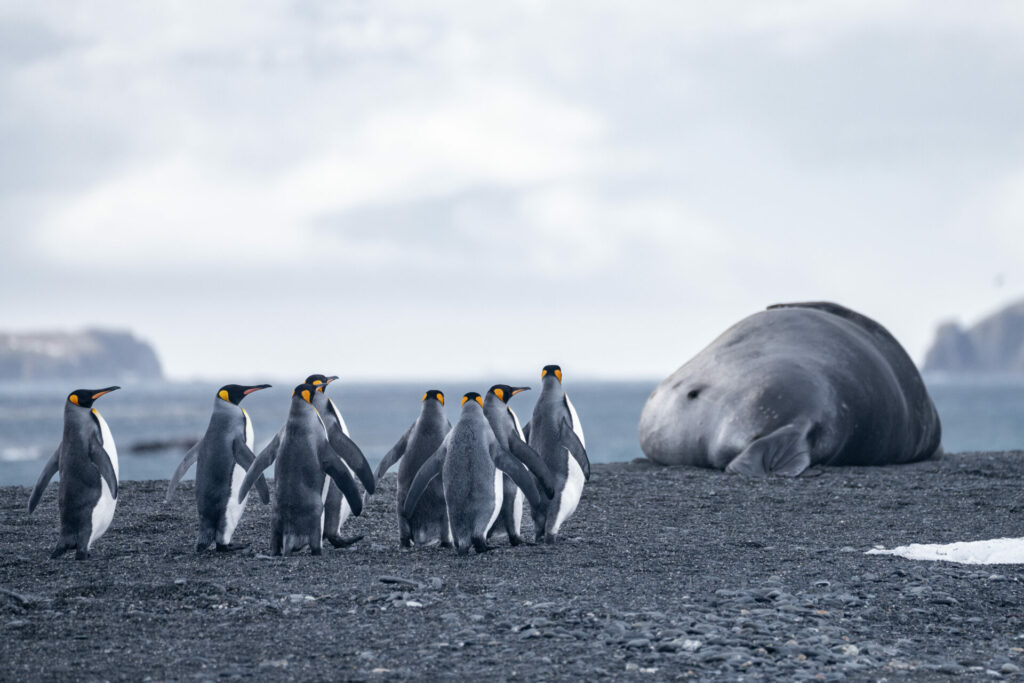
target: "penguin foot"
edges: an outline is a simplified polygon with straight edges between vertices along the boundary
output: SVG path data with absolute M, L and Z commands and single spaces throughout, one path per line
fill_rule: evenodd
M 556 544 L 557 536 L 553 534 L 545 534 L 543 540 L 545 544 L 551 545 Z
M 56 559 L 62 556 L 70 548 L 62 543 L 59 543 L 50 554 L 50 559 Z
M 226 544 L 216 543 L 216 551 L 225 553 L 239 551 L 248 548 L 248 544 L 240 544 L 230 543 Z
M 331 535 L 326 537 L 327 539 L 334 548 L 342 548 L 350 546 L 365 538 L 363 535 L 358 535 L 347 538 L 342 537 L 339 535 Z
M 477 554 L 482 554 L 494 550 L 496 546 L 489 546 L 485 539 L 475 539 L 471 542 Z
M 322 548 L 320 547 L 311 547 L 310 550 L 310 554 L 313 556 L 318 556 L 322 555 Z
M 76 549 L 75 557 L 76 561 L 83 561 L 89 559 L 90 555 L 89 550 L 80 549 Z
M 197 553 L 201 553 L 205 552 L 208 548 L 210 544 L 197 543 L 195 547 L 195 549 Z
M 439 546 L 443 548 L 450 548 L 454 547 L 454 545 L 452 541 L 448 540 L 442 540 L 439 542 Z

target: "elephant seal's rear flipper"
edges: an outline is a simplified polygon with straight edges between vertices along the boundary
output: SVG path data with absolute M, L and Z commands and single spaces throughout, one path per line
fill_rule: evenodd
M 755 440 L 730 462 L 726 468 L 727 472 L 752 476 L 763 476 L 771 474 L 794 477 L 800 474 L 811 465 L 810 448 L 807 437 L 810 425 L 806 424 L 790 424 Z

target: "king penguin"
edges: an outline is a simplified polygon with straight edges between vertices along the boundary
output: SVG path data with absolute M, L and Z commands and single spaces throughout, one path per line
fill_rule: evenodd
M 339 377 L 318 374 L 307 377 L 305 383 L 315 385 L 317 390 L 313 397 L 313 403 L 324 422 L 331 445 L 340 456 L 351 476 L 359 480 L 369 495 L 375 492 L 375 479 L 372 471 L 362 452 L 352 440 L 346 422 L 334 401 L 326 396 L 325 389 Z M 341 528 L 351 515 L 351 508 L 337 485 L 331 480 L 325 505 L 324 537 L 335 547 L 345 547 L 361 540 L 362 536 L 342 537 Z
M 359 491 L 348 469 L 330 443 L 324 422 L 313 404 L 316 385 L 302 384 L 294 388 L 288 417 L 275 450 L 262 452 L 247 473 L 238 494 L 238 499 L 242 500 L 267 467 L 276 460 L 274 505 L 272 514 L 271 551 L 273 555 L 289 554 L 308 546 L 313 555 L 321 555 L 324 520 L 324 505 L 330 479 L 336 483 L 356 516 L 361 513 L 362 503 Z
M 496 438 L 483 412 L 483 399 L 477 392 L 471 392 L 463 395 L 461 416 L 439 448 L 417 472 L 403 507 L 403 514 L 408 518 L 415 510 L 422 494 L 434 478 L 441 477 L 451 533 L 457 553 L 465 556 L 471 546 L 480 554 L 489 550 L 486 539 L 501 510 L 503 491 L 502 472 L 509 474 L 535 508 L 543 503 L 532 475 Z
M 92 544 L 104 534 L 111 522 L 117 502 L 119 469 L 117 451 L 109 427 L 98 411 L 91 406 L 98 398 L 120 388 L 113 386 L 95 390 L 80 389 L 71 393 L 65 401 L 63 435 L 60 444 L 45 465 L 31 495 L 27 512 L 32 513 L 54 474 L 60 473 L 58 499 L 61 524 L 60 538 L 50 557 L 57 558 L 70 549 L 76 549 L 76 560 L 88 559 Z
M 527 466 L 548 492 L 553 491 L 553 478 L 549 469 L 538 454 L 528 446 L 519 419 L 507 402 L 514 396 L 530 387 L 514 387 L 504 384 L 491 386 L 484 399 L 484 413 L 498 441 L 506 446 L 511 453 Z M 491 528 L 492 535 L 503 527 L 512 546 L 522 543 L 520 532 L 523 508 L 523 494 L 508 475 L 503 476 L 503 499 L 500 523 Z M 532 510 L 536 530 L 542 534 L 545 524 L 546 505 Z
M 256 458 L 253 453 L 254 433 L 251 419 L 240 403 L 247 395 L 272 386 L 267 384 L 249 386 L 230 384 L 221 388 L 214 399 L 213 411 L 206 431 L 202 439 L 188 451 L 171 477 L 164 501 L 169 502 L 179 482 L 193 464 L 197 464 L 195 489 L 199 519 L 199 528 L 196 546 L 196 552 L 203 552 L 216 540 L 216 550 L 224 552 L 242 549 L 247 545 L 232 544 L 233 534 L 246 505 L 247 498 L 238 499 L 237 495 L 248 469 Z M 261 476 L 256 485 L 263 504 L 269 503 L 269 493 L 265 479 Z
M 357 477 L 371 495 L 375 489 L 375 481 L 372 470 L 358 446 L 351 440 L 346 423 L 335 403 L 324 394 L 326 387 L 339 377 L 314 374 L 305 378 L 304 383 L 315 387 L 312 403 L 324 424 L 328 439 L 353 478 Z M 345 547 L 361 540 L 362 536 L 345 538 L 340 535 L 341 528 L 351 515 L 351 508 L 337 485 L 329 480 L 327 496 L 324 503 L 324 537 L 335 547 Z M 284 426 L 260 454 L 257 461 L 265 464 L 264 469 L 274 460 L 284 431 Z
M 554 543 L 561 526 L 575 511 L 580 499 L 585 481 L 590 478 L 590 465 L 585 448 L 584 434 L 576 410 L 562 386 L 562 371 L 558 365 L 547 365 L 542 370 L 542 390 L 534 409 L 531 420 L 524 430 L 529 445 L 542 456 L 556 479 L 555 494 L 548 506 L 543 539 L 549 543 Z
M 440 390 L 430 389 L 422 397 L 420 414 L 399 440 L 381 460 L 375 473 L 377 482 L 395 462 L 399 462 L 397 489 L 397 513 L 401 547 L 410 547 L 414 541 L 419 546 L 439 541 L 442 546 L 450 547 L 452 543 L 441 480 L 435 478 L 425 489 L 416 510 L 407 517 L 403 514 L 403 507 L 410 487 L 416 474 L 425 461 L 436 452 L 451 429 L 451 425 L 444 412 L 445 396 Z

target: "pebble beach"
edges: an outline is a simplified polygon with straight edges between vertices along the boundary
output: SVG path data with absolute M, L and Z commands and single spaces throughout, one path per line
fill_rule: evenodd
M 323 557 L 268 558 L 270 507 L 251 501 L 234 539 L 251 547 L 236 554 L 194 553 L 196 514 L 191 481 L 183 484 L 170 504 L 161 504 L 166 481 L 123 482 L 113 524 L 86 562 L 47 559 L 57 535 L 56 483 L 31 517 L 25 511 L 29 487 L 0 487 L 0 623 L 3 678 L 10 680 L 226 680 L 256 676 L 269 680 L 384 680 L 435 678 L 552 680 L 558 678 L 786 680 L 931 680 L 959 675 L 980 679 L 1018 678 L 1024 665 L 1024 565 L 965 565 L 865 554 L 873 547 L 1024 536 L 1021 518 L 1024 452 L 956 454 L 913 465 L 870 468 L 816 468 L 796 479 L 746 479 L 714 471 L 653 466 L 645 461 L 595 465 L 577 512 L 564 526 L 559 544 L 510 547 L 501 537 L 492 552 L 463 558 L 437 547 L 402 550 L 398 546 L 393 473 L 384 478 L 362 515 L 343 529 L 365 539 L 346 549 L 325 548 Z

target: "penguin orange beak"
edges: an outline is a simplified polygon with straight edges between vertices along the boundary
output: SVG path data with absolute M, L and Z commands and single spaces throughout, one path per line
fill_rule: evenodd
M 321 393 L 325 392 L 326 389 L 329 384 L 338 379 L 338 376 L 331 376 L 327 377 L 323 383 L 317 383 L 317 391 Z
M 511 390 L 510 395 L 513 396 L 524 391 L 527 391 L 531 389 L 530 387 L 513 387 Z
M 264 384 L 262 385 L 252 386 L 247 388 L 243 391 L 243 395 L 246 396 L 257 391 L 272 387 L 268 384 Z
M 111 386 L 97 391 L 92 395 L 91 399 L 95 400 L 104 395 L 109 393 L 120 389 L 120 386 Z

